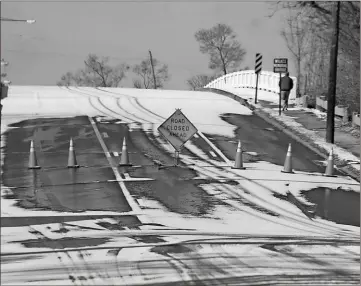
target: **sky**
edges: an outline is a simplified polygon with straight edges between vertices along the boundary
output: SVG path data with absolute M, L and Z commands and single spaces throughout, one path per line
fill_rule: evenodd
M 150 49 L 154 58 L 168 65 L 171 78 L 165 86 L 166 89 L 188 89 L 186 80 L 192 76 L 201 73 L 212 74 L 208 66 L 209 57 L 199 51 L 199 45 L 193 36 L 197 30 L 211 27 L 218 23 L 230 24 L 236 34 L 238 40 L 247 53 L 241 66 L 254 68 L 255 54 L 260 52 L 263 56 L 263 70 L 273 71 L 273 59 L 277 57 L 289 57 L 289 70 L 292 76 L 295 70 L 285 42 L 280 35 L 284 14 L 278 12 L 271 18 L 267 17 L 272 11 L 270 2 L 244 1 L 233 2 L 219 1 L 158 1 L 144 0 L 108 2 L 62 1 L 47 0 L 49 1 L 1 1 L 1 16 L 16 19 L 36 19 L 36 24 L 28 24 L 20 22 L 1 22 L 1 56 L 9 63 L 5 71 L 13 85 L 54 85 L 66 71 L 74 71 L 84 66 L 84 61 L 89 53 L 94 53 L 100 56 L 109 56 L 111 64 L 126 63 L 131 66 L 148 57 Z M 122 87 L 132 87 L 132 79 L 136 77 L 131 71 L 121 83 Z

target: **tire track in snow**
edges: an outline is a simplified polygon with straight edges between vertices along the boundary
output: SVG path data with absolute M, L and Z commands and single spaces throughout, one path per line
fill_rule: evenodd
M 129 112 L 120 106 L 120 100 L 123 99 L 127 99 L 128 101 L 134 108 L 139 110 L 136 105 L 132 102 L 133 97 L 129 95 L 120 93 L 115 93 L 110 91 L 104 90 L 100 88 L 95 88 L 99 91 L 101 91 L 107 96 L 118 99 L 117 101 L 117 105 L 121 110 L 138 119 L 139 120 L 143 120 L 144 122 L 144 118 Z M 114 96 L 109 94 L 106 93 L 110 93 L 115 95 Z
M 299 222 L 304 225 L 308 225 L 319 230 L 320 227 L 325 230 L 338 234 L 343 231 L 336 227 L 333 227 L 325 223 L 320 222 L 314 223 L 312 223 L 313 227 L 309 225 L 311 224 L 308 219 L 304 219 L 300 217 L 297 213 L 292 213 L 298 218 L 293 218 L 289 216 L 286 216 L 289 218 L 294 221 Z M 158 118 L 164 120 L 165 118 L 157 114 L 146 108 L 136 99 L 136 103 L 145 111 L 151 114 L 158 119 Z M 256 184 L 257 185 L 262 188 L 265 188 L 265 186 L 255 181 L 242 176 L 242 178 Z M 227 170 L 226 174 L 231 174 L 236 176 L 240 176 L 239 174 L 234 171 L 230 170 Z M 267 203 L 270 203 L 265 200 L 261 198 L 252 192 L 250 192 L 255 198 Z M 203 160 L 204 160 L 209 163 L 215 167 L 219 167 L 214 164 L 213 164 L 211 160 L 203 158 Z M 282 208 L 280 209 L 286 213 L 290 212 L 286 209 Z M 275 207 L 279 209 L 280 208 L 278 205 L 272 204 Z M 156 133 L 154 138 L 158 139 L 158 137 Z M 221 173 L 216 172 L 213 174 L 217 174 L 219 175 Z M 227 188 L 231 188 L 230 186 L 226 186 Z M 346 233 L 345 235 L 347 236 L 350 234 Z M 249 198 L 245 200 L 249 201 Z M 260 205 L 260 207 L 265 207 L 261 205 Z M 185 147 L 188 149 L 190 148 Z M 163 146 L 165 145 L 160 145 Z M 255 202 L 250 202 L 253 203 Z
M 103 90 L 100 88 L 97 87 L 93 90 L 96 90 L 98 93 L 102 92 L 101 95 L 95 95 L 93 96 L 99 97 L 104 95 L 113 99 L 116 101 L 116 105 L 121 112 L 127 114 L 134 118 L 128 118 L 130 117 L 126 116 L 129 120 L 134 121 L 130 123 L 139 122 L 136 120 L 144 120 L 144 119 L 126 110 L 122 107 L 121 106 L 120 101 L 124 99 L 128 100 L 128 102 L 130 102 L 128 98 L 130 97 L 130 96 L 123 94 L 116 94 L 121 96 L 114 96 L 106 93 L 112 93 L 113 95 L 113 92 L 108 92 L 110 91 Z
M 308 219 L 301 218 L 298 214 L 294 213 L 295 217 L 280 213 L 277 213 L 281 216 L 287 218 L 292 221 L 299 223 L 297 224 L 305 225 L 316 230 L 317 231 L 311 231 L 314 233 L 325 234 L 318 231 L 321 228 L 335 234 L 339 234 L 340 230 L 339 228 L 330 226 L 326 224 L 319 223 L 319 222 L 311 224 Z M 198 168 L 193 165 L 193 169 L 198 169 L 197 171 L 201 172 L 201 173 L 211 177 L 214 176 L 224 175 L 234 181 L 234 177 L 232 177 L 227 174 L 232 173 L 232 175 L 240 176 L 240 175 L 227 169 L 227 172 L 219 171 L 213 171 L 200 166 Z M 212 166 L 216 168 L 220 167 L 216 165 L 210 160 L 200 157 L 201 160 L 205 160 L 208 164 L 214 165 Z M 192 160 L 186 159 L 181 154 L 181 159 L 187 164 L 192 163 Z M 245 200 L 250 202 L 250 203 L 254 204 L 254 202 L 250 201 L 246 197 Z M 231 188 L 231 186 L 223 186 L 227 189 Z M 285 209 L 281 208 L 286 213 L 290 213 Z M 156 140 L 160 141 L 158 137 L 155 135 Z M 258 200 L 260 196 L 254 195 Z M 280 206 L 272 204 L 277 208 Z M 252 180 L 245 178 L 247 180 L 253 182 Z M 265 207 L 259 204 L 259 206 L 263 208 Z M 291 226 L 283 224 L 288 227 Z M 298 228 L 294 229 L 303 230 Z M 261 185 L 263 188 L 265 186 Z M 229 193 L 229 190 L 226 191 Z M 252 192 L 249 192 L 252 194 L 253 196 Z M 265 201 L 264 199 L 261 200 Z M 170 148 L 167 149 L 170 150 Z
M 75 277 L 78 272 L 76 265 L 70 255 L 68 251 L 62 252 L 58 252 L 55 248 L 53 254 L 56 256 L 60 263 L 66 270 L 68 274 L 68 278 L 71 280 L 74 285 L 79 285 L 76 283 L 77 279 L 73 280 L 72 277 Z M 40 231 L 36 229 L 33 226 L 29 226 L 29 232 L 36 236 L 38 239 L 42 239 L 53 245 L 57 245 L 59 249 L 65 248 L 60 244 L 60 243 L 48 237 Z M 71 264 L 70 266 L 66 266 L 68 265 L 63 261 L 66 256 L 69 260 Z M 83 285 L 80 279 L 80 285 Z
M 146 112 L 154 117 L 157 117 L 157 121 L 159 119 L 164 119 L 163 117 L 147 109 L 139 103 L 139 102 L 136 98 L 136 103 Z M 327 226 L 322 228 L 329 230 L 327 231 L 334 231 L 338 232 L 341 231 L 337 228 L 331 227 L 325 224 L 322 224 Z M 298 221 L 296 222 L 301 222 L 301 224 L 308 224 L 309 226 L 309 220 L 308 222 L 305 218 L 303 221 L 298 218 L 299 219 L 292 218 L 288 216 L 290 219 Z M 204 160 L 209 163 L 215 167 L 218 167 L 209 160 L 208 158 L 206 159 L 200 157 L 201 160 Z M 251 180 L 244 177 L 243 178 L 259 185 L 260 187 L 264 188 L 266 187 L 256 182 Z M 232 173 L 233 175 L 240 176 L 240 175 L 235 172 L 231 170 L 227 171 L 227 173 Z M 219 175 L 224 173 L 218 172 L 213 172 L 214 175 Z M 152 123 L 148 120 L 144 119 L 146 121 L 151 124 Z M 319 226 L 313 226 L 313 227 L 318 229 Z M 114 111 L 111 111 L 116 114 L 120 114 Z M 154 137 L 158 140 L 158 135 Z M 259 199 L 259 198 L 260 197 L 256 196 L 255 197 Z M 287 212 L 289 211 L 287 210 L 282 209 Z M 278 208 L 280 207 L 276 205 L 277 209 Z M 113 116 L 112 116 L 114 118 L 118 118 Z M 297 213 L 297 217 L 299 217 Z M 109 108 L 106 109 L 110 110 Z M 252 195 L 254 195 L 253 192 Z M 318 224 L 320 224 L 319 221 Z
M 103 114 L 111 117 L 115 119 L 129 120 L 130 122 L 123 121 L 125 122 L 123 123 L 134 123 L 134 120 L 122 114 L 116 112 L 111 109 L 104 104 L 99 97 L 100 96 L 93 95 L 89 93 L 85 92 L 80 89 L 74 89 L 74 90 L 68 87 L 67 88 L 68 90 L 73 93 L 87 98 L 92 107 L 97 111 L 102 113 Z M 92 99 L 96 99 L 100 105 L 101 106 L 106 110 L 111 113 L 110 114 L 106 112 L 102 111 L 97 107 L 94 104 L 91 100 Z M 111 115 L 112 114 L 118 114 L 116 115 L 118 116 Z
M 318 222 L 311 225 L 309 221 L 300 217 L 297 213 L 292 213 L 298 218 L 292 218 L 291 216 L 287 215 L 286 217 L 292 220 L 307 226 L 314 228 L 318 230 L 320 227 L 324 229 L 333 233 L 334 231 L 337 235 L 341 230 L 339 228 L 330 226 L 324 223 Z M 158 119 L 160 119 L 164 120 L 165 118 L 155 113 L 141 105 L 137 99 L 136 98 L 136 103 L 145 111 Z M 265 186 L 245 177 L 242 178 L 246 180 L 247 180 L 253 183 L 254 183 L 260 187 L 265 188 Z M 277 205 L 273 204 L 270 205 L 272 205 L 279 209 L 280 209 L 286 213 L 290 213 L 287 209 L 281 208 Z M 256 195 L 252 192 L 249 193 L 256 198 L 261 200 L 262 201 L 267 203 L 268 202 Z M 214 164 L 213 164 L 211 160 L 203 158 L 201 158 L 215 167 L 219 167 Z M 227 170 L 226 174 L 231 173 L 233 174 L 231 175 L 241 176 L 235 172 L 231 170 L 229 171 Z M 213 172 L 214 175 L 221 175 L 224 173 L 222 172 Z M 246 200 L 252 203 L 255 203 L 247 199 L 242 197 Z M 155 134 L 155 138 L 157 139 L 160 137 Z M 230 186 L 226 186 L 227 189 L 231 188 Z M 280 214 L 279 215 L 285 216 L 286 215 L 278 213 Z M 264 207 L 265 206 L 259 205 L 260 207 Z M 321 235 L 323 233 L 317 232 Z M 163 144 L 160 146 L 164 146 Z M 190 163 L 190 161 L 187 162 Z M 345 234 L 348 235 L 350 234 Z

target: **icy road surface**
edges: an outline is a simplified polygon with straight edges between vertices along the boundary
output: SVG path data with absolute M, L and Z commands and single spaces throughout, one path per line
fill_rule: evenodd
M 331 178 L 322 176 L 326 161 L 252 114 L 250 110 L 230 99 L 214 93 L 158 90 L 75 88 L 13 86 L 4 102 L 1 143 L 2 148 L 1 213 L 2 285 L 166 285 L 171 282 L 176 285 L 258 285 L 264 283 L 275 285 L 335 285 L 359 285 L 359 220 L 354 220 L 354 206 L 347 202 L 349 195 L 359 196 L 359 184 L 341 173 Z M 158 134 L 157 127 L 179 107 L 200 132 L 182 148 L 179 167 L 173 167 L 173 148 Z M 82 167 L 76 171 L 65 168 L 69 137 L 74 138 L 78 162 Z M 35 140 L 41 171 L 27 170 L 29 140 Z M 128 138 L 128 149 L 133 168 L 117 167 L 124 135 Z M 245 171 L 232 169 L 238 138 L 243 142 Z M 281 173 L 288 143 L 292 143 L 295 174 Z M 328 207 L 321 201 L 313 202 L 305 200 L 304 192 L 331 191 Z M 333 195 L 342 191 L 342 195 L 337 199 L 339 210 L 333 206 Z M 299 205 L 290 200 L 288 192 L 298 199 Z

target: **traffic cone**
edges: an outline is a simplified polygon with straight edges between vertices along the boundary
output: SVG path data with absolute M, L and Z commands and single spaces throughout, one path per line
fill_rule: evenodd
M 331 150 L 329 154 L 327 168 L 326 166 L 325 176 L 332 177 L 334 177 L 333 173 L 334 171 L 333 153 L 333 148 L 331 148 Z
M 69 152 L 68 159 L 68 166 L 66 167 L 71 168 L 79 168 L 79 165 L 77 163 L 76 157 L 74 149 L 72 137 L 70 140 Z
M 243 158 L 241 141 L 239 139 L 237 150 L 235 161 L 235 163 L 233 167 L 231 168 L 234 169 L 241 169 L 243 170 L 247 168 L 243 167 Z
M 38 169 L 42 168 L 38 165 L 36 154 L 35 152 L 33 140 L 31 140 L 30 151 L 28 167 L 28 169 Z
M 291 150 L 292 152 L 291 144 L 290 142 L 288 149 L 284 165 L 284 169 L 281 171 L 284 173 L 294 173 L 292 169 L 292 155 Z
M 130 166 L 133 164 L 130 164 L 129 159 L 128 151 L 127 150 L 126 139 L 124 136 L 123 143 L 121 157 L 120 161 L 119 166 Z

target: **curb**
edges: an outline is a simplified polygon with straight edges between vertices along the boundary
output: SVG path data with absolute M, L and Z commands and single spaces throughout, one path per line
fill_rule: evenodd
M 223 95 L 235 100 L 241 104 L 245 106 L 254 112 L 258 116 L 270 124 L 271 124 L 286 134 L 312 151 L 324 158 L 327 159 L 329 155 L 328 150 L 318 145 L 311 139 L 294 128 L 288 126 L 281 121 L 276 118 L 272 117 L 268 112 L 256 107 L 248 102 L 247 99 L 244 99 L 230 92 L 225 91 L 212 88 L 205 88 L 202 90 L 207 91 L 214 92 L 218 94 Z M 346 161 L 341 159 L 334 153 L 334 163 L 337 168 L 345 173 L 360 183 L 360 170 L 356 169 L 351 165 L 347 165 Z

